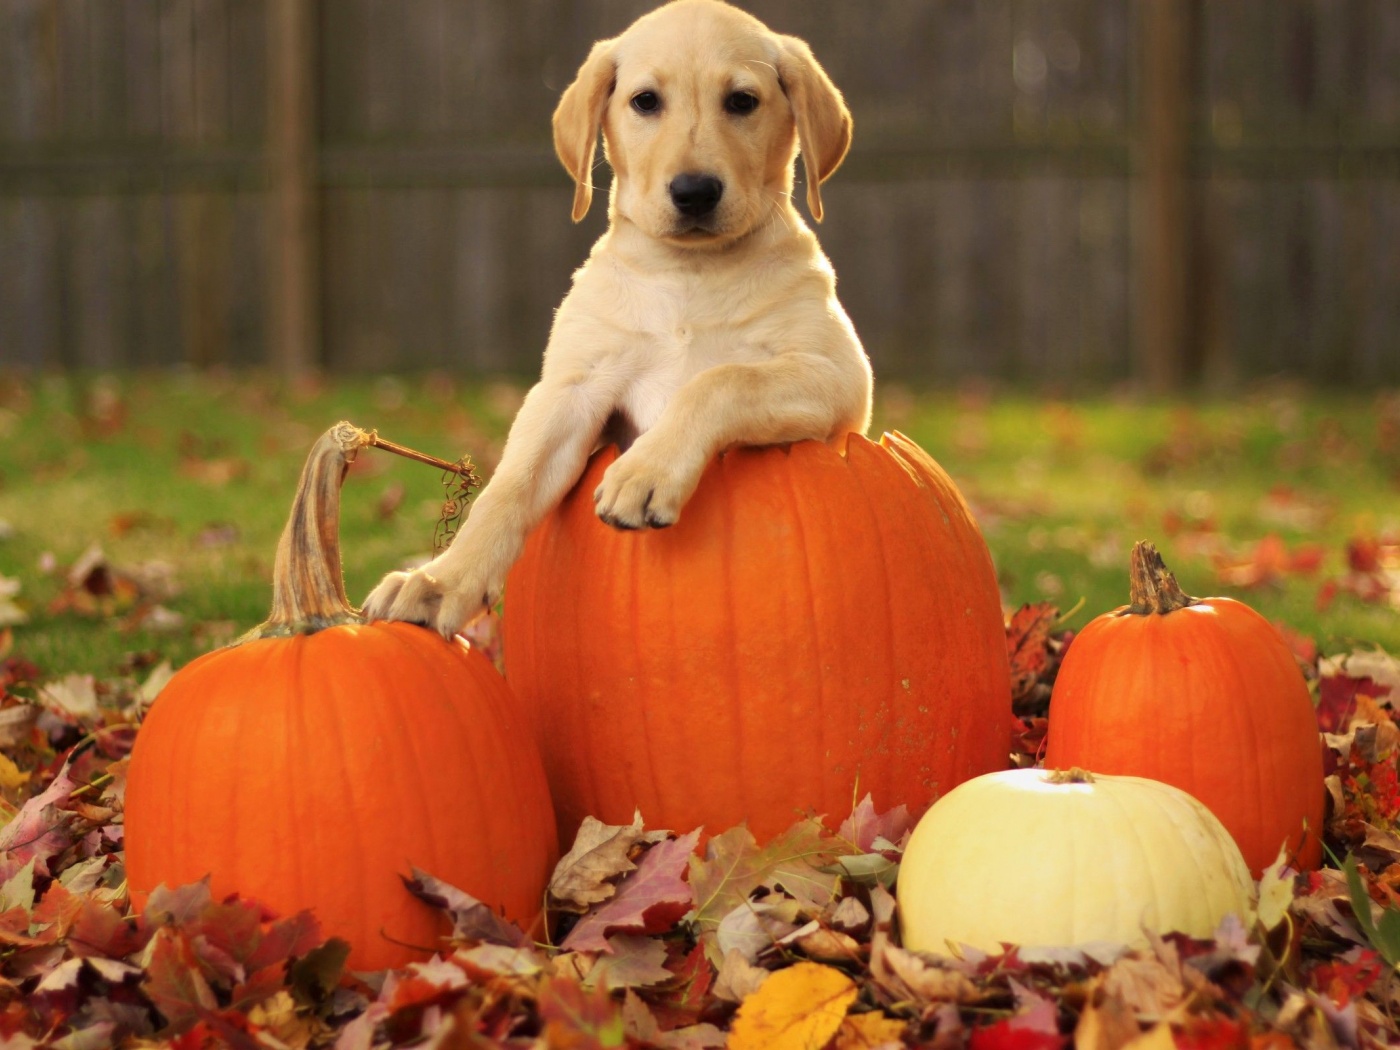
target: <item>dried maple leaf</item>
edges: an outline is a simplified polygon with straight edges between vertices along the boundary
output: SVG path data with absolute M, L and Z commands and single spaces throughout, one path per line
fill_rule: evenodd
M 901 804 L 884 813 L 877 813 L 871 794 L 867 793 L 837 830 L 836 837 L 849 844 L 859 851 L 868 852 L 884 847 L 875 845 L 881 840 L 896 849 L 912 830 L 913 822 L 910 817 L 907 805 Z
M 512 947 L 526 947 L 532 942 L 518 927 L 495 912 L 491 908 L 468 893 L 415 867 L 411 877 L 401 877 L 405 886 L 412 894 L 431 906 L 446 911 L 453 924 L 452 938 L 459 941 L 495 943 Z
M 949 960 L 935 962 L 893 944 L 885 933 L 880 932 L 872 939 L 869 966 L 872 981 L 887 992 L 887 1002 L 927 1004 L 946 1002 L 969 1003 L 982 998 L 982 994 L 969 976 Z
M 1006 620 L 1006 640 L 1010 666 L 1013 710 L 1020 714 L 1028 707 L 1040 705 L 1042 701 L 1048 702 L 1049 682 L 1043 681 L 1058 663 L 1058 653 L 1051 637 L 1051 631 L 1059 617 L 1059 609 L 1052 603 L 1024 604 Z
M 75 843 L 74 826 L 75 816 L 64 808 L 80 785 L 70 776 L 71 760 L 66 762 L 52 782 L 43 792 L 30 798 L 0 831 L 0 881 L 6 881 L 27 864 L 36 861 L 45 865 L 46 871 L 50 862 Z
M 669 1030 L 694 1025 L 712 1001 L 711 991 L 716 976 L 702 946 L 697 946 L 678 958 L 674 958 L 667 964 L 675 976 L 673 980 L 657 989 L 647 992 L 654 1014 L 663 1027 Z
M 607 954 L 600 957 L 589 974 L 587 984 L 601 983 L 611 991 L 634 988 L 641 988 L 670 980 L 675 976 L 665 965 L 667 954 L 666 945 L 660 940 L 647 936 L 620 934 L 608 937 Z
M 717 998 L 736 1003 L 740 1002 L 756 991 L 771 974 L 770 970 L 754 965 L 739 949 L 733 949 L 727 952 L 716 976 L 714 984 L 714 993 Z
M 1328 733 L 1341 733 L 1350 723 L 1357 709 L 1358 696 L 1366 696 L 1376 698 L 1388 696 L 1391 691 L 1389 685 L 1382 685 L 1366 677 L 1352 677 L 1343 673 L 1328 673 L 1324 672 L 1319 681 L 1319 698 L 1317 706 L 1317 716 L 1320 729 Z
M 617 890 L 613 880 L 637 868 L 631 858 L 632 849 L 642 841 L 645 834 L 641 814 L 637 812 L 631 825 L 621 826 L 607 825 L 593 817 L 585 817 L 571 848 L 557 863 L 550 880 L 548 891 L 552 903 L 557 909 L 585 913 L 591 905 L 610 899 Z
M 856 983 L 838 969 L 811 962 L 800 962 L 775 973 L 753 994 L 742 1002 L 730 1028 L 728 1050 L 808 1050 L 825 1045 L 840 1029 L 849 1008 L 860 994 Z
M 562 978 L 547 978 L 541 983 L 537 1006 L 542 1023 L 545 1045 L 560 1050 L 601 1050 L 605 1048 L 625 1046 L 626 1028 L 623 1013 L 604 986 L 589 990 L 576 981 Z
M 774 894 L 763 900 L 745 900 L 733 908 L 719 923 L 715 930 L 712 942 L 707 939 L 706 944 L 713 944 L 712 959 L 722 959 L 735 951 L 752 964 L 764 950 L 777 946 L 788 935 L 797 929 L 802 905 L 783 894 Z
M 969 1040 L 970 1050 L 1057 1050 L 1069 1041 L 1059 1032 L 1058 1010 L 1054 1002 L 1027 989 L 1011 980 L 1020 1010 L 1012 1016 L 992 1024 L 974 1029 Z
M 695 894 L 696 906 L 692 918 L 704 932 L 710 930 L 761 887 L 778 888 L 817 913 L 833 901 L 840 875 L 825 869 L 834 857 L 850 854 L 850 847 L 832 838 L 820 821 L 809 819 L 800 822 L 762 848 L 743 824 L 709 840 L 704 858 L 694 855 L 690 860 L 690 883 Z
M 614 896 L 601 907 L 585 915 L 570 932 L 561 946 L 567 950 L 590 951 L 608 951 L 608 934 L 616 932 L 659 933 L 671 929 L 679 919 L 690 911 L 695 901 L 693 890 L 686 880 L 691 856 L 698 842 L 700 831 L 696 831 L 676 839 L 669 839 L 651 847 L 642 857 L 635 869 L 616 885 Z

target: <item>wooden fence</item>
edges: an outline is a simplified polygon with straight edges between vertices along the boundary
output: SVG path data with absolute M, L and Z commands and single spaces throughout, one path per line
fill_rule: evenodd
M 1400 3 L 1395 0 L 754 0 L 746 5 L 775 28 L 807 37 L 856 113 L 856 146 L 827 191 L 822 239 L 839 272 L 841 293 L 881 375 L 938 380 L 975 375 L 1076 386 L 1137 378 L 1158 386 L 1281 374 L 1343 384 L 1400 383 Z M 650 4 L 629 0 L 0 0 L 0 366 L 111 368 L 213 364 L 534 373 L 556 303 L 601 225 L 601 207 L 577 228 L 568 221 L 571 190 L 549 147 L 549 112 L 593 39 L 617 32 Z

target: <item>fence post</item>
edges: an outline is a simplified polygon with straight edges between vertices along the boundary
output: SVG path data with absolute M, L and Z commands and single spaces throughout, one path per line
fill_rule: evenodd
M 1191 336 L 1190 307 L 1193 217 L 1189 166 L 1191 94 L 1190 61 L 1192 0 L 1139 0 L 1137 7 L 1140 63 L 1138 129 L 1134 151 L 1135 304 L 1134 365 L 1139 378 L 1155 393 L 1180 387 L 1187 375 L 1188 340 Z
M 269 363 L 285 374 L 299 374 L 318 366 L 321 354 L 319 201 L 317 113 L 318 56 L 315 0 L 271 0 L 267 5 L 269 100 L 268 116 L 269 188 L 268 199 Z

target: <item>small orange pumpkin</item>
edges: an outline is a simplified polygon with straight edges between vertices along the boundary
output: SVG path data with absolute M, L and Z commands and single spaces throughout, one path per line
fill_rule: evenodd
M 341 581 L 338 536 L 339 488 L 349 462 L 371 436 L 343 422 L 322 437 L 309 458 L 277 558 L 272 615 L 237 645 L 201 656 L 177 673 L 159 694 L 138 735 L 129 770 L 125 809 L 126 871 L 137 902 L 159 884 L 176 885 L 209 876 L 216 897 L 236 892 L 286 914 L 313 908 L 326 933 L 350 941 L 352 969 L 380 969 L 428 957 L 446 930 L 436 912 L 410 894 L 400 878 L 413 865 L 459 887 L 528 928 L 536 922 L 557 836 L 538 749 L 510 691 L 487 659 L 460 640 L 446 642 L 434 632 L 404 623 L 363 623 L 347 602 Z
M 760 840 L 777 835 L 809 810 L 838 819 L 867 791 L 881 807 L 906 804 L 917 813 L 962 780 L 1006 766 L 1010 722 L 1010 689 L 1000 597 L 989 553 L 969 511 L 949 476 L 912 441 L 893 433 L 876 444 L 852 434 L 842 450 L 820 442 L 729 450 L 710 464 L 677 525 L 663 530 L 620 532 L 597 519 L 591 496 L 617 450 L 596 454 L 579 484 L 532 534 L 508 581 L 504 625 L 507 680 L 536 718 L 562 835 L 569 837 L 585 815 L 627 824 L 638 806 L 648 826 L 719 831 L 745 820 Z
M 1131 554 L 1131 604 L 1092 620 L 1071 642 L 1053 687 L 1045 759 L 1048 767 L 1080 766 L 1107 774 L 1145 777 L 1178 786 L 1204 803 L 1233 835 L 1256 878 L 1286 844 L 1295 866 L 1314 869 L 1320 861 L 1324 797 L 1322 757 L 1315 714 L 1306 682 L 1286 642 L 1269 622 L 1245 604 L 1229 598 L 1195 599 L 1184 594 L 1151 543 L 1139 542 Z

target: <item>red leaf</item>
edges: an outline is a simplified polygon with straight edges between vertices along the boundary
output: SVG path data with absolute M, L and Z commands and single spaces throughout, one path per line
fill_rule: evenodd
M 606 1047 L 619 1047 L 625 1045 L 625 1024 L 620 1007 L 614 1002 L 606 987 L 600 985 L 591 991 L 586 991 L 577 982 L 561 978 L 555 978 L 544 981 L 538 999 L 539 1014 L 544 1024 L 544 1044 L 559 1050 L 599 1050 Z
M 411 878 L 401 876 L 406 887 L 412 894 L 431 906 L 444 910 L 453 923 L 453 937 L 458 940 L 484 942 L 519 948 L 527 947 L 531 942 L 519 927 L 502 918 L 487 905 L 466 892 L 415 867 Z
M 1028 693 L 1051 663 L 1050 632 L 1060 613 L 1053 603 L 1024 604 L 1011 616 L 1005 628 L 1010 666 L 1013 698 L 1018 698 Z
M 1313 968 L 1309 975 L 1310 982 L 1315 989 L 1328 997 L 1340 1007 L 1345 1007 L 1351 1000 L 1363 997 L 1382 975 L 1384 966 L 1378 954 L 1368 949 L 1358 949 L 1350 962 L 1340 960 L 1323 963 Z
M 648 996 L 652 1000 L 654 1017 L 663 1029 L 670 1030 L 695 1023 L 708 1004 L 712 1002 L 710 991 L 715 978 L 715 971 L 707 959 L 704 946 L 697 945 L 677 961 L 668 964 L 675 974 L 676 982 L 660 992 L 649 992 Z
M 1319 680 L 1318 726 L 1325 732 L 1338 733 L 1344 732 L 1356 710 L 1358 696 L 1366 696 L 1375 699 L 1390 694 L 1390 687 L 1375 682 L 1369 678 L 1353 678 L 1343 674 L 1325 676 Z
M 972 1031 L 969 1043 L 971 1050 L 1060 1050 L 1067 1042 L 1067 1037 L 1061 1034 L 1058 1025 L 1058 1011 L 1054 1002 L 1023 988 L 1012 980 L 1011 986 L 1023 1008 L 1012 1017 Z
M 882 814 L 876 812 L 872 796 L 868 793 L 840 826 L 837 833 L 838 838 L 865 852 L 872 851 L 876 839 L 883 839 L 897 845 L 912 826 L 907 805 L 902 804 Z
M 1189 1018 L 1184 1030 L 1174 1033 L 1173 1037 L 1177 1050 L 1234 1050 L 1249 1046 L 1249 1033 L 1247 1027 L 1240 1022 L 1221 1016 L 1202 1016 Z
M 572 930 L 562 944 L 564 948 L 577 951 L 609 951 L 606 935 L 619 932 L 638 933 L 658 933 L 670 929 L 694 904 L 694 893 L 686 878 L 690 858 L 701 834 L 698 829 L 687 835 L 656 844 L 643 856 L 636 869 L 621 882 L 614 897 L 601 907 L 585 916 Z

